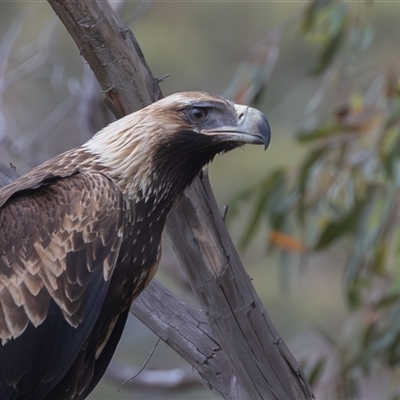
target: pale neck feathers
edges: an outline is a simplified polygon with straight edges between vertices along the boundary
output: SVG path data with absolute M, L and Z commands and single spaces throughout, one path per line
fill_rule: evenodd
M 168 118 L 168 115 L 157 107 L 151 106 L 137 112 L 126 116 L 104 128 L 81 147 L 96 156 L 96 163 L 102 166 L 107 170 L 107 174 L 117 182 L 123 192 L 131 198 L 142 198 L 146 200 L 152 195 L 162 192 L 165 188 L 154 187 L 153 182 L 157 181 L 157 169 L 152 162 L 156 155 L 156 150 L 168 141 L 168 132 L 173 132 L 181 127 L 181 121 L 176 118 Z

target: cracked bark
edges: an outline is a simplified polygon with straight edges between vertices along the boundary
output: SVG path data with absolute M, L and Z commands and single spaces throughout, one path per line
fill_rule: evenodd
M 216 389 L 227 399 L 312 399 L 312 393 L 300 367 L 275 329 L 238 257 L 218 210 L 207 177 L 198 178 L 171 215 L 167 227 L 178 256 L 188 275 L 201 308 L 207 312 L 207 320 L 186 306 L 155 281 L 132 305 L 131 311 L 196 368 L 210 386 Z M 117 117 L 130 113 L 149 104 L 163 96 L 156 81 L 145 62 L 144 57 L 132 32 L 120 21 L 107 2 L 68 0 L 47 0 L 65 26 L 99 81 L 107 103 Z

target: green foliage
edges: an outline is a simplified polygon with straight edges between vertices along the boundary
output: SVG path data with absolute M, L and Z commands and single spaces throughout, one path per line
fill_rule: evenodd
M 255 204 L 248 224 L 243 233 L 241 244 L 246 247 L 262 222 L 267 224 L 270 233 L 269 247 L 283 254 L 293 251 L 292 241 L 298 241 L 297 250 L 303 248 L 310 253 L 327 252 L 335 248 L 347 257 L 343 281 L 349 310 L 348 335 L 329 345 L 336 348 L 336 398 L 352 398 L 357 395 L 359 380 L 354 377 L 356 369 L 366 376 L 378 365 L 394 371 L 400 367 L 400 228 L 400 68 L 395 64 L 386 71 L 376 73 L 372 83 L 361 91 L 355 87 L 352 94 L 341 100 L 342 106 L 334 108 L 326 115 L 314 115 L 297 134 L 297 141 L 308 149 L 306 155 L 295 170 L 286 168 L 273 171 L 261 182 L 238 196 L 236 204 L 251 198 L 255 199 Z M 372 29 L 364 18 L 360 18 L 360 10 L 345 2 L 313 1 L 306 11 L 301 30 L 306 41 L 316 44 L 318 51 L 317 63 L 311 68 L 314 74 L 328 74 L 341 69 L 343 65 L 356 62 L 357 51 L 365 49 L 372 40 Z M 307 365 L 309 379 L 314 383 L 321 379 L 327 366 L 327 356 L 322 356 Z M 399 393 L 393 393 L 392 398 L 398 398 Z
M 370 26 L 362 22 L 358 13 L 353 11 L 354 4 L 342 1 L 326 1 L 316 0 L 311 2 L 306 12 L 302 28 L 305 39 L 313 43 L 319 47 L 319 53 L 316 63 L 311 70 L 311 74 L 319 74 L 326 71 L 331 65 L 336 57 L 343 51 L 347 53 L 365 49 L 372 42 L 373 32 Z

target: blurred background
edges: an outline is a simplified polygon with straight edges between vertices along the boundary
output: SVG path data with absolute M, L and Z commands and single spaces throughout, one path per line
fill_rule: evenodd
M 217 158 L 209 168 L 213 188 L 220 206 L 230 205 L 226 222 L 248 272 L 276 327 L 306 371 L 318 399 L 400 399 L 400 299 L 399 236 L 400 135 L 399 73 L 400 3 L 381 1 L 217 1 L 213 2 L 121 1 L 109 2 L 136 36 L 151 70 L 158 78 L 170 74 L 161 84 L 164 95 L 179 91 L 199 90 L 222 94 L 238 102 L 254 105 L 265 113 L 272 127 L 272 143 L 266 152 L 254 146 Z M 64 28 L 45 1 L 32 2 L 0 0 L 0 163 L 14 166 L 20 175 L 54 155 L 81 144 L 114 118 L 103 104 L 99 87 Z M 135 375 L 147 359 L 157 341 L 156 336 L 131 316 L 109 372 L 89 399 L 219 399 L 219 395 L 205 386 L 187 364 L 163 343 L 158 344 L 144 370 L 138 377 L 122 385 L 123 381 Z M 157 275 L 161 281 L 196 309 L 196 303 L 166 237 L 162 265 Z M 164 382 L 178 382 L 169 390 Z

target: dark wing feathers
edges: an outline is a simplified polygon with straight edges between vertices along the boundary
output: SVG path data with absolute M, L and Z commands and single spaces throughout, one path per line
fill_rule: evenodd
M 5 197 L 9 199 L 0 209 L 0 231 L 2 236 L 0 242 L 0 337 L 3 344 L 0 348 L 0 359 L 8 359 L 7 368 L 0 366 L 0 398 L 5 398 L 9 387 L 1 387 L 1 382 L 8 382 L 26 393 L 38 384 L 33 375 L 25 375 L 26 371 L 39 376 L 38 369 L 49 379 L 46 363 L 32 364 L 40 347 L 40 358 L 48 353 L 53 369 L 50 373 L 55 376 L 68 369 L 73 362 L 96 321 L 109 284 L 109 279 L 115 266 L 122 240 L 124 202 L 123 197 L 115 184 L 100 173 L 78 173 L 69 177 L 52 181 L 33 191 L 10 194 L 8 185 L 5 196 L 0 190 L 0 200 Z M 45 350 L 42 343 L 48 343 Z M 48 383 L 47 391 L 52 390 Z M 63 340 L 60 347 L 60 336 Z
M 84 394 L 84 398 L 89 395 L 99 382 L 103 375 L 104 375 L 114 353 L 116 347 L 120 340 L 129 312 L 129 307 L 124 312 L 119 315 L 118 319 L 106 344 L 103 350 L 94 365 L 93 376 L 91 377 L 90 384 L 85 389 Z

